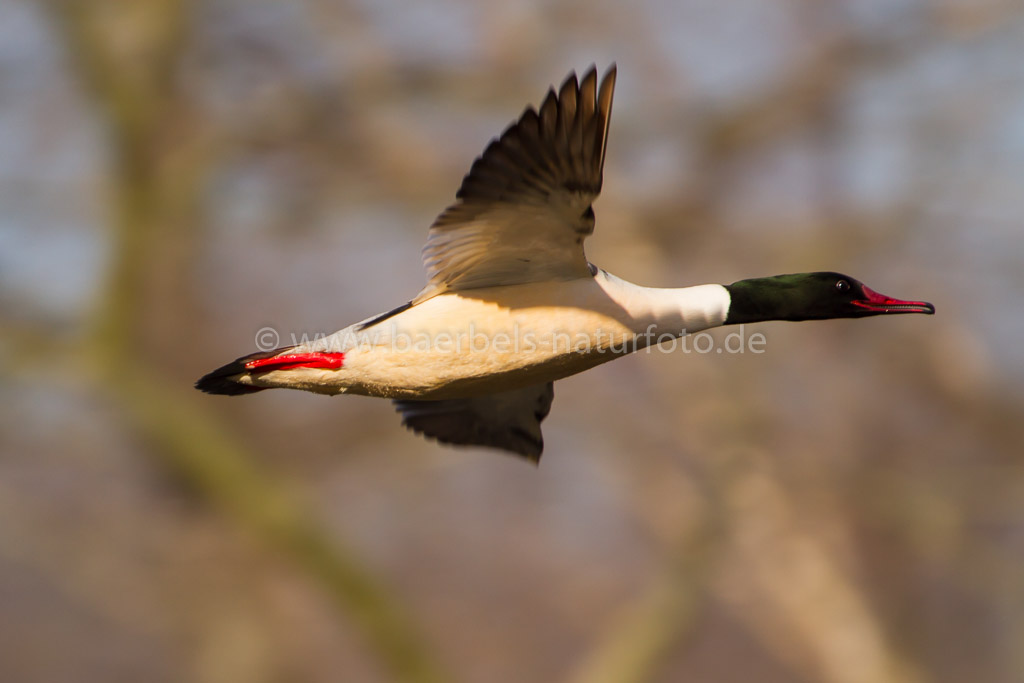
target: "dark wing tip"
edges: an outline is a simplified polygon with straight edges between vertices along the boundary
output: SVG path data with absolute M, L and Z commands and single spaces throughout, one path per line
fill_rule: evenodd
M 514 200 L 519 193 L 534 191 L 534 187 L 523 182 L 522 178 L 528 177 L 543 185 L 553 180 L 552 175 L 563 175 L 573 188 L 585 188 L 587 192 L 596 195 L 600 189 L 617 67 L 613 62 L 598 85 L 598 73 L 595 65 L 591 65 L 580 79 L 573 70 L 558 89 L 550 87 L 539 107 L 527 106 L 518 119 L 512 122 L 499 137 L 493 139 L 474 162 L 456 194 L 456 199 L 468 201 Z M 570 139 L 578 139 L 581 149 L 570 143 Z
M 553 397 L 552 382 L 494 394 L 462 399 L 422 400 L 399 399 L 394 401 L 395 408 L 402 416 L 402 425 L 418 434 L 444 444 L 459 446 L 481 446 L 493 448 L 514 454 L 536 465 L 539 463 L 544 447 L 540 424 L 549 413 Z
M 436 401 L 399 400 L 393 402 L 396 409 L 402 416 L 402 425 L 414 433 L 437 443 L 458 447 L 480 447 L 493 448 L 517 456 L 538 466 L 543 452 L 543 439 L 536 437 L 521 429 L 508 428 L 506 434 L 482 433 L 473 419 L 462 411 L 462 400 Z
M 413 306 L 413 302 L 409 301 L 388 311 L 366 321 L 358 324 L 355 329 L 358 332 L 366 329 L 391 318 L 409 309 Z

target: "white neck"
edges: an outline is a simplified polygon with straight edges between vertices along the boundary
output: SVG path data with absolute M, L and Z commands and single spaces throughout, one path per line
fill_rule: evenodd
M 729 291 L 719 283 L 680 288 L 654 288 L 637 285 L 600 270 L 595 278 L 607 295 L 633 318 L 633 331 L 638 334 L 654 331 L 660 334 L 672 334 L 679 336 L 722 325 L 727 317 L 731 301 Z

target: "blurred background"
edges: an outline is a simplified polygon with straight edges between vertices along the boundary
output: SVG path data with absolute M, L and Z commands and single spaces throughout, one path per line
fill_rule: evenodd
M 0 677 L 5 681 L 517 681 L 1010 682 L 1024 680 L 1024 217 L 1024 8 L 1012 0 L 680 0 L 477 3 L 347 0 L 0 0 Z M 935 302 L 938 315 L 747 327 L 767 337 L 764 354 L 642 353 L 558 383 L 540 468 L 494 452 L 443 448 L 408 434 L 387 401 L 274 391 L 236 399 L 200 395 L 190 384 L 213 367 L 255 350 L 257 330 L 268 325 L 286 334 L 329 332 L 408 300 L 425 282 L 418 254 L 428 228 L 486 143 L 569 72 L 616 61 L 620 70 L 597 230 L 587 246 L 590 260 L 618 275 L 648 285 L 678 286 L 818 269 L 845 271 L 888 295 Z

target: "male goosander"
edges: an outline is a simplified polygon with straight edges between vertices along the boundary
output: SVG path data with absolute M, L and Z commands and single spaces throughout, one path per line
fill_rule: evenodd
M 848 276 L 832 272 L 802 273 L 680 288 L 648 288 L 622 280 L 588 262 L 582 244 L 596 224 L 592 203 L 600 192 L 616 71 L 612 64 L 599 85 L 593 66 L 579 82 L 572 72 L 556 93 L 552 87 L 538 111 L 529 106 L 475 161 L 451 204 L 432 225 L 422 254 L 429 282 L 415 297 L 395 309 L 307 343 L 244 356 L 203 376 L 195 386 L 206 393 L 236 395 L 272 388 L 292 388 L 327 394 L 352 393 L 393 399 L 406 427 L 445 444 L 493 446 L 538 462 L 543 449 L 540 422 L 549 414 L 554 382 L 643 347 L 716 326 L 772 320 L 792 321 L 935 312 L 931 303 L 887 298 Z

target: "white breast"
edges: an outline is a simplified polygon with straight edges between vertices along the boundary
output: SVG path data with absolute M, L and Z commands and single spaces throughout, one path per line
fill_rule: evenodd
M 344 351 L 345 367 L 336 371 L 317 371 L 316 382 L 325 389 L 393 398 L 454 398 L 503 391 L 559 379 L 606 362 L 654 341 L 662 333 L 676 336 L 722 324 L 728 309 L 728 292 L 718 284 L 680 289 L 643 288 L 600 271 L 596 277 L 453 292 L 434 297 L 359 333 L 350 327 L 308 346 L 314 351 Z

